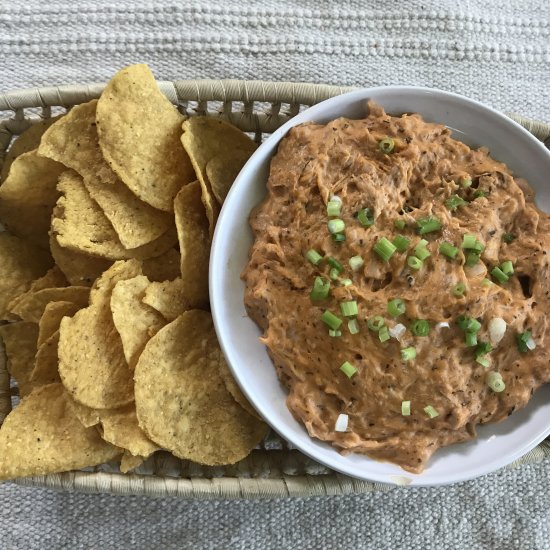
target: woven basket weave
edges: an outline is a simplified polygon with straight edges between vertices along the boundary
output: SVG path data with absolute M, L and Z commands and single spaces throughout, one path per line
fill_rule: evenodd
M 136 494 L 159 497 L 174 496 L 185 498 L 258 498 L 344 494 L 388 490 L 393 486 L 356 480 L 336 473 L 306 457 L 272 433 L 248 458 L 230 467 L 205 467 L 177 459 L 166 453 L 157 453 L 133 474 L 121 475 L 116 465 L 106 465 L 81 471 L 15 480 L 20 485 L 47 487 L 60 490 L 97 493 Z M 258 142 L 305 108 L 351 89 L 342 87 L 307 84 L 225 80 L 159 82 L 161 90 L 186 116 L 207 115 L 224 118 L 245 131 L 253 134 Z M 0 95 L 0 169 L 6 151 L 14 137 L 42 118 L 48 118 L 72 106 L 99 97 L 104 84 L 93 84 L 19 90 Z M 0 349 L 0 424 L 11 409 L 13 399 L 18 389 L 11 387 L 4 356 Z M 510 116 L 550 147 L 550 126 L 516 116 Z M 550 454 L 550 441 L 547 440 L 510 466 L 541 461 Z

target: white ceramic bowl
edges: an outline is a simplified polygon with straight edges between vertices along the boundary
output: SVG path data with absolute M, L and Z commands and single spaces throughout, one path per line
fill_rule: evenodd
M 538 207 L 550 212 L 550 154 L 543 145 L 519 125 L 501 114 L 479 103 L 455 94 L 425 88 L 405 87 L 385 87 L 359 90 L 327 100 L 303 112 L 284 125 L 262 144 L 239 174 L 224 204 L 214 236 L 210 266 L 210 297 L 216 330 L 223 350 L 233 373 L 247 397 L 264 418 L 280 435 L 307 455 L 337 471 L 359 478 L 388 483 L 410 483 L 414 485 L 440 485 L 473 478 L 493 471 L 518 459 L 550 434 L 550 384 L 539 390 L 525 409 L 515 413 L 504 422 L 480 427 L 477 440 L 439 450 L 421 475 L 410 474 L 391 464 L 374 461 L 363 455 L 342 456 L 331 446 L 309 437 L 304 427 L 293 418 L 285 404 L 286 393 L 280 384 L 264 346 L 259 342 L 260 330 L 248 316 L 243 305 L 244 287 L 239 275 L 246 264 L 253 237 L 248 222 L 249 211 L 264 198 L 270 162 L 279 142 L 291 127 L 307 121 L 327 122 L 338 117 L 361 118 L 367 115 L 367 99 L 373 99 L 392 115 L 410 112 L 420 113 L 426 120 L 444 124 L 454 131 L 454 136 L 471 146 L 487 146 L 494 158 L 503 161 L 517 174 L 527 179 L 537 192 Z

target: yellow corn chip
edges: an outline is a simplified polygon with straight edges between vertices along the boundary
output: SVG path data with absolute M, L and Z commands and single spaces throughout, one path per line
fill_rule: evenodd
M 224 383 L 226 388 L 238 404 L 250 414 L 258 418 L 260 418 L 258 414 L 241 391 L 230 370 L 222 354 L 219 365 L 220 375 Z
M 180 254 L 178 250 L 174 249 L 170 249 L 162 255 L 152 258 L 144 260 L 142 266 L 143 274 L 151 281 L 156 281 L 161 282 L 174 280 L 180 276 Z
M 230 189 L 239 173 L 250 157 L 254 150 L 249 151 L 226 151 L 212 158 L 206 165 L 206 175 L 211 184 L 214 195 L 219 203 L 222 205 Z
M 59 328 L 62 318 L 66 316 L 72 317 L 82 306 L 69 301 L 52 301 L 45 306 L 44 310 L 39 322 L 38 348 L 55 333 Z
M 186 283 L 179 278 L 172 281 L 158 282 L 152 282 L 145 291 L 143 302 L 157 311 L 168 321 L 172 321 L 184 312 L 190 309 L 207 307 L 207 303 L 198 301 L 188 293 L 188 288 Z
M 143 464 L 148 457 L 133 456 L 130 452 L 124 452 L 121 460 L 120 469 L 121 473 L 128 473 Z
M 59 361 L 58 356 L 59 334 L 59 329 L 54 334 L 43 343 L 37 350 L 34 363 L 34 367 L 30 379 L 34 387 L 42 386 L 60 381 L 58 366 Z
M 107 85 L 100 98 L 97 108 L 97 121 L 100 145 L 105 158 L 113 170 L 135 195 L 158 210 L 172 211 L 174 198 L 182 186 L 195 179 L 194 172 L 188 157 L 181 146 L 180 140 L 183 117 L 164 95 L 160 91 L 152 73 L 146 65 L 133 65 L 118 72 Z

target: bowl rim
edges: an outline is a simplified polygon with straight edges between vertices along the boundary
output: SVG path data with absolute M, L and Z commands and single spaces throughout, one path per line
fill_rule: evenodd
M 227 196 L 219 216 L 212 240 L 209 273 L 210 304 L 215 328 L 220 345 L 232 373 L 242 391 L 255 408 L 262 413 L 261 403 L 249 393 L 246 386 L 242 384 L 238 371 L 232 364 L 229 346 L 224 337 L 223 324 L 230 321 L 221 319 L 218 308 L 221 290 L 218 273 L 223 273 L 222 265 L 218 265 L 218 246 L 233 197 L 239 188 L 251 180 L 246 168 L 253 159 L 264 156 L 265 151 L 277 145 L 291 128 L 304 122 L 304 114 L 307 113 L 307 122 L 317 117 L 323 118 L 323 112 L 329 107 L 340 102 L 345 98 L 348 104 L 356 100 L 365 100 L 372 94 L 379 94 L 385 92 L 408 94 L 425 94 L 437 96 L 455 101 L 459 105 L 466 105 L 470 108 L 480 109 L 512 130 L 517 132 L 550 161 L 550 152 L 545 145 L 518 123 L 496 110 L 478 101 L 453 92 L 422 86 L 392 85 L 361 88 L 327 99 L 308 108 L 289 120 L 276 130 L 261 144 L 241 170 Z M 497 470 L 517 460 L 550 435 L 550 423 L 542 434 L 527 441 L 513 452 L 495 458 L 465 474 L 458 472 L 450 472 L 447 478 L 441 480 L 423 481 L 422 474 L 416 475 L 402 470 L 402 476 L 372 473 L 367 477 L 361 474 L 355 474 L 349 469 L 344 470 L 334 461 L 318 456 L 315 452 L 305 449 L 301 441 L 276 420 L 262 415 L 265 422 L 284 439 L 292 444 L 301 452 L 312 459 L 336 471 L 354 478 L 384 483 L 392 483 L 392 477 L 407 479 L 412 475 L 414 486 L 440 486 L 470 480 Z M 403 480 L 395 479 L 394 483 L 403 485 Z M 306 436 L 309 440 L 313 439 L 306 431 Z M 375 461 L 365 454 L 365 459 Z

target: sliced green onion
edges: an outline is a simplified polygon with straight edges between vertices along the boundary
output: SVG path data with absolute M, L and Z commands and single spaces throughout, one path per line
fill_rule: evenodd
M 452 294 L 456 297 L 462 297 L 464 294 L 466 290 L 466 285 L 463 283 L 459 283 L 453 287 L 452 290 Z
M 381 316 L 374 316 L 369 319 L 367 323 L 369 329 L 374 331 L 377 332 L 385 325 L 385 321 L 383 317 Z
M 357 214 L 357 218 L 363 227 L 369 227 L 373 225 L 374 223 L 374 217 L 373 213 L 370 208 L 367 207 L 360 210 Z
M 380 342 L 385 342 L 390 339 L 390 335 L 388 327 L 385 325 L 383 326 L 382 326 L 378 332 L 378 334 Z
M 331 268 L 329 272 L 329 276 L 332 280 L 336 280 L 338 279 L 340 274 L 339 270 L 335 268 Z
M 489 286 L 494 284 L 490 279 L 486 278 L 484 278 L 481 282 L 482 285 L 485 286 Z
M 529 346 L 528 348 L 527 342 L 532 339 L 532 333 L 531 329 L 516 335 L 517 348 L 520 353 L 525 353 L 529 351 Z
M 410 328 L 412 332 L 415 336 L 419 336 L 423 337 L 429 335 L 430 329 L 429 323 L 427 320 L 417 319 L 412 324 Z
M 426 246 L 428 242 L 423 239 L 415 246 L 414 251 L 414 255 L 423 262 L 426 259 L 431 255 Z
M 455 194 L 456 195 L 453 195 L 449 198 L 445 200 L 445 204 L 450 211 L 456 211 L 458 207 L 468 205 L 468 202 L 461 197 Z
M 485 250 L 485 245 L 484 245 L 478 240 L 476 240 L 476 242 L 472 249 L 474 251 L 480 254 Z
M 325 299 L 329 296 L 331 283 L 330 281 L 326 281 L 321 277 L 316 277 L 314 283 L 313 287 L 310 293 L 310 298 L 313 300 L 320 300 Z
M 358 323 L 356 319 L 355 319 L 348 320 L 348 324 L 347 322 L 349 332 L 353 335 L 359 333 L 359 327 Z
M 414 256 L 409 256 L 407 259 L 407 263 L 410 268 L 416 270 L 420 270 L 423 265 L 423 261 L 418 258 Z
M 471 332 L 467 331 L 466 333 L 465 331 L 465 342 L 467 347 L 472 347 L 477 345 L 477 333 L 475 332 Z
M 488 372 L 486 379 L 487 384 L 492 391 L 496 393 L 503 392 L 506 387 L 501 374 L 497 372 Z
M 364 262 L 363 258 L 361 256 L 357 255 L 350 258 L 348 263 L 353 271 L 357 271 L 358 270 L 363 266 Z
M 315 265 L 319 265 L 323 258 L 316 250 L 312 249 L 311 249 L 306 252 L 305 258 L 312 264 Z
M 332 217 L 336 217 L 340 216 L 341 210 L 341 203 L 340 201 L 330 200 L 327 204 L 327 212 L 328 216 Z
M 340 337 L 341 335 L 342 334 L 340 330 L 335 330 L 329 329 L 329 336 L 332 337 Z
M 397 250 L 395 246 L 386 238 L 382 236 L 375 245 L 373 249 L 380 257 L 383 261 L 388 262 L 391 257 L 395 252 Z
M 347 361 L 346 361 L 341 365 L 340 369 L 348 378 L 352 378 L 357 372 L 357 370 L 352 364 Z
M 424 411 L 430 419 L 432 419 L 440 415 L 439 414 L 438 412 L 433 406 L 429 405 L 423 408 Z
M 341 279 L 340 282 L 341 286 L 345 287 L 350 286 L 354 283 L 353 282 L 351 279 L 347 278 L 345 279 Z
M 403 230 L 406 226 L 406 222 L 404 220 L 400 219 L 396 219 L 394 222 L 394 227 L 399 230 Z
M 479 252 L 471 251 L 467 253 L 465 261 L 465 265 L 468 267 L 472 267 L 477 264 L 480 260 L 480 256 Z
M 491 275 L 499 282 L 502 284 L 508 282 L 509 278 L 499 267 L 494 267 L 491 271 Z
M 472 185 L 472 181 L 471 177 L 467 176 L 469 177 L 461 177 L 459 180 L 459 185 L 464 188 L 467 188 L 471 186 Z
M 485 368 L 489 368 L 490 366 L 490 360 L 488 357 L 484 356 L 480 356 L 476 357 L 476 362 L 481 365 Z
M 444 242 L 440 244 L 439 249 L 440 253 L 452 259 L 455 259 L 459 251 L 459 249 L 448 242 Z
M 516 237 L 513 234 L 509 233 L 505 233 L 502 237 L 502 239 L 504 242 L 509 244 L 510 243 L 514 241 Z
M 321 317 L 321 319 L 330 329 L 334 330 L 338 330 L 342 323 L 342 320 L 335 315 L 329 310 L 325 310 Z
M 395 143 L 393 139 L 389 137 L 388 137 L 379 141 L 378 145 L 380 150 L 384 153 L 387 154 L 392 153 L 394 149 Z
M 410 239 L 407 238 L 401 235 L 397 235 L 393 240 L 392 242 L 393 244 L 396 248 L 398 252 L 403 252 L 407 250 L 410 244 Z
M 357 315 L 358 313 L 358 309 L 357 302 L 355 300 L 351 301 L 341 302 L 340 305 L 341 313 L 346 317 L 353 317 Z
M 409 401 L 402 401 L 401 406 L 401 414 L 404 416 L 410 416 L 411 412 L 411 402 Z
M 433 216 L 428 217 L 417 220 L 417 225 L 418 233 L 421 235 L 440 230 L 442 226 L 440 220 Z
M 475 319 L 471 317 L 465 316 L 460 316 L 457 320 L 458 325 L 461 330 L 469 332 L 473 332 L 475 333 L 479 331 L 481 327 L 481 323 Z
M 514 274 L 514 267 L 512 261 L 508 260 L 500 264 L 500 268 L 505 275 L 509 276 L 513 274 Z
M 332 234 L 332 240 L 337 243 L 346 241 L 346 235 L 343 233 Z
M 490 343 L 486 342 L 480 342 L 477 347 L 475 351 L 475 354 L 476 358 L 485 355 L 491 351 L 492 347 Z
M 464 249 L 474 249 L 476 245 L 477 239 L 475 235 L 469 234 L 465 234 L 463 237 L 463 241 L 461 247 Z
M 485 197 L 489 194 L 485 191 L 481 190 L 478 190 L 474 192 L 474 199 L 483 198 L 481 197 Z
M 342 272 L 344 268 L 342 264 L 339 261 L 332 257 L 328 257 L 327 260 L 328 264 L 333 268 L 338 270 L 338 274 Z
M 334 234 L 340 233 L 344 231 L 345 229 L 345 224 L 343 220 L 336 218 L 337 219 L 333 219 L 329 220 L 327 225 L 328 227 L 329 233 Z
M 411 360 L 416 358 L 417 353 L 415 348 L 413 347 L 408 347 L 401 350 L 401 356 L 402 360 L 407 361 Z
M 396 298 L 388 302 L 387 308 L 388 312 L 392 317 L 396 317 L 403 314 L 406 310 L 406 306 L 404 301 L 400 298 Z

